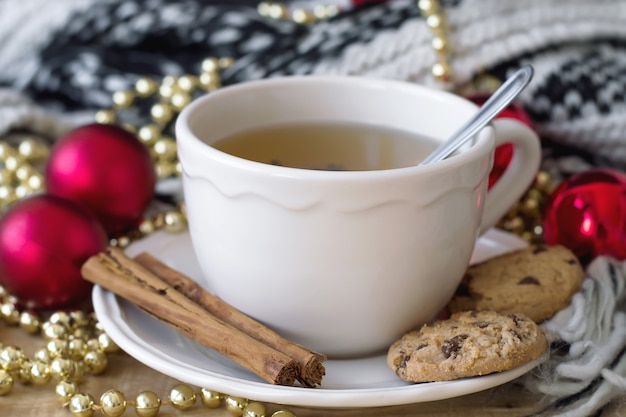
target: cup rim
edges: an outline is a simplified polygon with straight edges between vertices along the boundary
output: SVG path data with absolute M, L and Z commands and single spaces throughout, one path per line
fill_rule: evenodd
M 274 165 L 250 160 L 224 152 L 202 141 L 193 131 L 190 126 L 190 121 L 207 102 L 217 100 L 224 96 L 258 88 L 283 87 L 296 83 L 335 83 L 359 85 L 370 87 L 374 86 L 402 90 L 410 89 L 419 90 L 421 94 L 433 97 L 444 97 L 478 109 L 477 105 L 464 98 L 446 91 L 433 89 L 428 87 L 403 81 L 355 76 L 336 75 L 338 76 L 298 75 L 274 77 L 266 79 L 252 80 L 226 86 L 197 98 L 182 110 L 175 123 L 176 139 L 178 143 L 179 160 L 185 172 L 185 154 L 187 150 L 193 154 L 202 154 L 225 165 L 255 173 L 273 176 L 315 180 L 328 179 L 354 180 L 392 176 L 414 175 L 419 172 L 428 173 L 443 170 L 452 170 L 480 157 L 489 152 L 489 142 L 493 135 L 491 122 L 477 134 L 474 143 L 462 153 L 433 164 L 403 167 L 375 170 L 359 170 L 345 171 L 317 170 Z

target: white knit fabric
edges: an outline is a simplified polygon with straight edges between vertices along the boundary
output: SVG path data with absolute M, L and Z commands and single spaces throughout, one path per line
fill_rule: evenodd
M 51 1 L 29 0 L 1 0 L 0 8 L 0 80 L 12 80 L 17 87 L 26 83 L 39 64 L 35 53 L 40 46 L 48 42 L 53 31 L 67 24 L 72 13 L 86 8 L 96 0 L 57 0 Z
M 626 262 L 618 262 L 607 257 L 598 257 L 588 267 L 587 276 L 579 293 L 574 296 L 569 307 L 559 312 L 542 326 L 552 344 L 568 344 L 569 348 L 566 354 L 553 353 L 548 361 L 524 380 L 529 389 L 551 396 L 553 403 L 549 408 L 550 414 L 566 417 L 584 417 L 590 415 L 619 395 L 626 393 L 626 315 L 624 309 L 624 300 L 626 296 Z M 555 408 L 557 402 L 563 404 Z
M 30 100 L 15 90 L 0 89 L 0 138 L 4 135 L 12 130 L 24 130 L 39 134 L 52 140 L 58 138 L 69 130 L 73 124 L 51 114 L 45 110 L 39 107 Z

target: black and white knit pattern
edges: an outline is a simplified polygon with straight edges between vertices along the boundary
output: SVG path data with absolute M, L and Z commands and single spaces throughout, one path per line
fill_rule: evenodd
M 18 88 L 41 103 L 67 111 L 95 109 L 111 106 L 111 92 L 131 87 L 138 76 L 197 73 L 201 60 L 208 56 L 231 56 L 238 60 L 224 75 L 225 84 L 263 77 L 298 74 L 346 74 L 399 79 L 439 87 L 429 72 L 437 57 L 430 46 L 432 35 L 420 13 L 415 0 L 394 0 L 351 9 L 330 20 L 308 26 L 263 18 L 256 11 L 256 1 L 141 0 L 4 0 L 0 5 L 0 85 Z M 521 0 L 513 2 L 493 0 L 442 0 L 450 26 L 454 51 L 452 63 L 457 84 L 467 83 L 479 72 L 487 70 L 502 78 L 522 62 L 534 64 L 536 77 L 520 100 L 534 118 L 539 133 L 547 139 L 590 154 L 595 163 L 626 168 L 626 112 L 623 95 L 626 78 L 626 3 L 621 0 L 602 0 L 591 3 L 585 0 Z
M 257 0 L 0 0 L 0 136 L 13 129 L 27 129 L 57 138 L 72 124 L 91 116 L 97 109 L 110 107 L 112 92 L 132 88 L 138 77 L 198 73 L 202 60 L 210 55 L 235 57 L 235 64 L 222 74 L 224 85 L 253 79 L 298 74 L 350 75 L 396 79 L 441 88 L 429 72 L 438 58 L 431 46 L 432 35 L 414 0 L 393 0 L 351 8 L 348 0 L 328 0 L 342 4 L 345 10 L 332 19 L 306 26 L 261 17 L 256 10 Z M 522 64 L 531 64 L 535 69 L 535 78 L 519 98 L 544 141 L 544 167 L 559 178 L 593 166 L 609 166 L 626 171 L 626 0 L 516 0 L 441 0 L 451 29 L 450 38 L 454 49 L 451 62 L 457 87 L 467 83 L 483 71 L 503 80 Z M 577 295 L 571 307 L 544 325 L 554 342 L 562 348 L 561 355 L 554 355 L 543 369 L 549 373 L 529 375 L 526 385 L 550 397 L 544 414 L 577 417 L 593 415 L 618 395 L 626 392 L 625 319 L 623 301 L 626 266 L 600 257 L 590 268 L 583 292 Z M 597 330 L 588 318 L 593 316 L 601 325 Z M 177 193 L 177 185 L 169 193 Z

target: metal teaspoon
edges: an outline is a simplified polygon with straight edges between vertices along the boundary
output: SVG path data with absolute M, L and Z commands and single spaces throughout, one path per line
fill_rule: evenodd
M 448 139 L 439 146 L 418 165 L 430 164 L 445 159 L 471 138 L 489 123 L 515 99 L 528 84 L 532 78 L 534 71 L 531 65 L 525 65 L 519 69 L 498 88 L 494 93 L 479 109 L 477 113 Z

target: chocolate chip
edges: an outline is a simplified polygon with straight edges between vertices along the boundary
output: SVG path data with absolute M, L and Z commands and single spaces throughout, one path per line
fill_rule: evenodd
M 480 321 L 478 322 L 472 323 L 476 326 L 481 329 L 487 328 L 489 325 L 489 323 L 484 321 Z
M 521 335 L 516 331 L 512 329 L 510 331 L 518 340 L 522 341 L 523 339 Z
M 527 276 L 518 281 L 517 285 L 534 285 L 541 286 L 541 285 L 540 281 L 536 278 L 532 276 Z
M 452 339 L 447 340 L 442 343 L 441 350 L 445 357 L 448 358 L 452 357 L 455 358 L 458 354 L 462 348 L 463 343 L 469 336 L 465 334 L 461 334 L 453 337 Z
M 571 258 L 569 260 L 568 258 L 565 262 L 571 265 L 574 265 L 578 263 L 579 262 L 575 259 Z
M 463 283 L 461 283 L 457 288 L 455 296 L 465 297 L 469 297 L 470 295 L 469 287 Z
M 427 343 L 423 343 L 419 345 L 414 348 L 414 351 L 417 351 L 427 347 L 428 345 Z
M 535 246 L 532 252 L 532 253 L 536 255 L 537 254 L 548 251 L 548 249 L 546 246 L 542 245 L 539 245 Z

